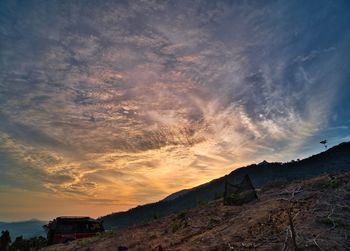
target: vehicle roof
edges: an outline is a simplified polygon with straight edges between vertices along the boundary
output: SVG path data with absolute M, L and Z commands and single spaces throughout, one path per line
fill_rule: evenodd
M 55 219 L 69 219 L 73 220 L 78 219 L 92 219 L 92 218 L 85 216 L 60 216 Z
M 87 222 L 85 221 L 94 222 L 98 222 L 98 221 L 94 219 L 89 217 L 73 216 L 59 216 L 61 217 L 57 217 L 54 221 L 59 222 L 80 222 L 82 221 Z

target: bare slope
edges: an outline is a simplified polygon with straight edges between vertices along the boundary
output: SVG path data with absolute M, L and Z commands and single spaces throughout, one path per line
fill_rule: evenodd
M 288 217 L 288 208 L 290 208 L 296 233 L 296 240 L 298 247 L 304 250 L 350 250 L 350 171 L 330 175 L 324 175 L 307 180 L 284 184 L 277 184 L 262 188 L 258 193 L 261 200 L 240 206 L 224 206 L 221 199 L 200 206 L 185 212 L 176 214 L 141 225 L 137 225 L 90 239 L 80 240 L 64 245 L 60 245 L 52 247 L 46 250 L 116 250 L 120 246 L 128 247 L 128 250 L 223 250 L 282 250 L 284 245 L 288 245 L 286 250 L 290 250 L 290 239 L 286 239 L 286 230 L 289 224 Z
M 299 161 L 284 163 L 266 163 L 263 165 L 251 165 L 237 169 L 225 176 L 214 180 L 210 182 L 188 190 L 180 195 L 170 196 L 173 199 L 148 204 L 131 209 L 125 212 L 121 212 L 115 213 L 101 217 L 106 228 L 123 228 L 131 225 L 149 221 L 155 217 L 162 217 L 198 206 L 200 203 L 214 200 L 215 197 L 223 192 L 224 188 L 225 179 L 232 181 L 241 179 L 245 173 L 249 175 L 255 187 L 261 187 L 271 182 L 280 181 L 288 182 L 294 180 L 312 177 L 325 173 L 329 173 L 337 171 L 346 170 L 350 171 L 350 142 L 346 142 L 338 145 L 326 151 Z

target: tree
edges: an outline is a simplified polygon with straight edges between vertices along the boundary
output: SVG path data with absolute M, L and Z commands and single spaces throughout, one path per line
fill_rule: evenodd
M 37 237 L 33 237 L 29 239 L 25 239 L 21 236 L 20 236 L 15 239 L 15 240 L 11 245 L 8 250 L 11 251 L 19 251 L 17 250 L 25 251 L 36 250 L 40 250 L 46 246 L 47 242 L 46 238 L 45 238 L 41 236 Z
M 322 143 L 327 150 L 327 140 L 324 140 L 320 142 L 321 145 Z
M 2 231 L 2 234 L 0 238 L 0 251 L 4 251 L 8 250 L 9 245 L 11 242 L 10 234 L 8 230 L 4 230 L 6 231 Z
M 10 247 L 9 246 L 9 251 L 26 250 L 27 250 L 26 246 L 26 242 L 23 238 L 22 236 L 18 236 L 20 237 L 16 237 L 15 241 L 13 242 L 12 243 Z

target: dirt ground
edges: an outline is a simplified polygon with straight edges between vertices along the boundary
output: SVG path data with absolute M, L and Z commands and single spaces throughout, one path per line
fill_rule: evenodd
M 118 247 L 126 247 L 130 250 L 152 250 L 181 251 L 208 250 L 216 251 L 223 250 L 293 250 L 293 235 L 297 246 L 301 250 L 350 250 L 350 171 L 339 174 L 321 176 L 307 180 L 285 184 L 276 184 L 265 187 L 258 192 L 259 200 L 240 206 L 224 206 L 221 199 L 201 205 L 196 208 L 140 225 L 136 225 L 116 232 L 107 232 L 94 238 L 79 240 L 63 245 L 53 246 L 44 250 L 79 250 L 83 251 L 118 250 Z M 290 222 L 294 227 L 294 236 Z

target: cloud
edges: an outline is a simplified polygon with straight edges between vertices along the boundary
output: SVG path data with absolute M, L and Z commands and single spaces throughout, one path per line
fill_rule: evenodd
M 299 156 L 305 148 L 310 149 L 314 138 L 319 136 L 326 129 L 346 124 L 350 114 L 341 108 L 349 92 L 347 68 L 349 61 L 347 55 L 350 36 L 346 29 L 349 18 L 347 4 L 342 8 L 331 2 L 301 4 L 280 2 L 272 3 L 257 2 L 197 1 L 191 3 L 184 1 L 147 1 L 135 2 L 93 1 L 84 4 L 73 2 L 20 3 L 15 1 L 2 1 L 0 10 L 3 17 L 0 27 L 2 46 L 0 53 L 0 123 L 1 155 L 5 159 L 0 166 L 7 174 L 1 178 L 6 182 L 8 192 L 20 187 L 37 193 L 40 189 L 48 194 L 54 193 L 58 200 L 76 200 L 100 208 L 105 200 L 108 205 L 123 208 L 160 199 L 171 192 L 196 185 L 222 175 L 239 166 L 264 159 L 273 160 L 288 160 Z M 342 138 L 347 136 L 348 130 L 343 129 Z M 336 108 L 337 120 L 331 119 Z M 341 90 L 345 98 L 339 99 Z

